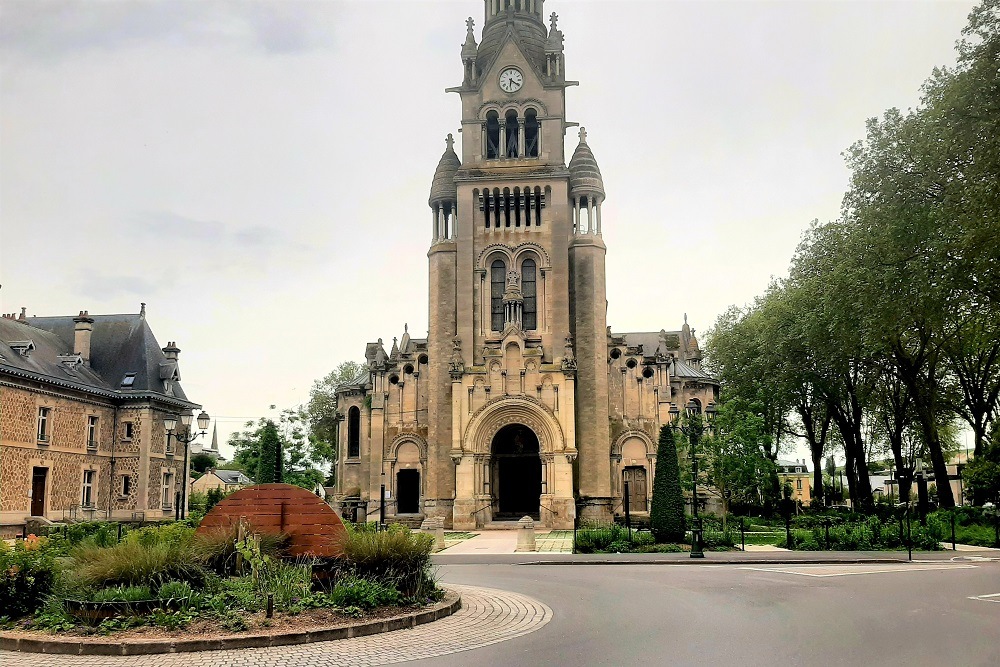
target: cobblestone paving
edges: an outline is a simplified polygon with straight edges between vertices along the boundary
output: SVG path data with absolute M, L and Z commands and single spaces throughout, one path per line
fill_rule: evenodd
M 504 641 L 536 631 L 550 621 L 553 613 L 549 607 L 535 599 L 511 592 L 467 586 L 448 585 L 462 594 L 463 608 L 450 617 L 414 628 L 364 637 L 294 646 L 125 657 L 49 655 L 0 651 L 0 664 L 4 667 L 163 667 L 362 667 L 391 664 L 461 652 Z
M 544 534 L 540 534 L 536 536 L 536 551 L 540 552 L 557 553 L 572 553 L 573 547 L 573 531 L 551 531 Z

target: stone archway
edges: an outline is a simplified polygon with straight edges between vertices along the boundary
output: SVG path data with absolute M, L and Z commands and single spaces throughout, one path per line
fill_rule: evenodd
M 519 424 L 510 424 L 501 428 L 494 437 L 492 442 L 490 471 L 492 495 L 494 504 L 494 518 L 500 520 L 518 519 L 526 515 L 539 519 L 543 477 L 543 470 L 538 437 L 529 427 Z

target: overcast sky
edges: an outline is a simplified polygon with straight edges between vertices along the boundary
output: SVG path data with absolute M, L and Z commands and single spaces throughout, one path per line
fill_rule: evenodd
M 428 189 L 447 134 L 460 128 L 459 98 L 443 89 L 461 83 L 460 48 L 470 14 L 482 28 L 483 1 L 103 1 L 0 0 L 0 311 L 47 315 L 138 312 L 141 301 L 161 345 L 177 340 L 186 393 L 218 418 L 221 438 L 246 420 L 307 401 L 310 384 L 344 360 L 361 360 L 367 342 L 402 335 L 404 322 L 417 337 L 427 328 Z M 972 2 L 653 2 L 548 0 L 566 36 L 567 75 L 581 84 L 568 90 L 568 120 L 585 125 L 608 191 L 602 215 L 607 254 L 609 323 L 616 332 L 679 328 L 685 311 L 696 330 L 705 331 L 728 305 L 747 303 L 785 270 L 807 223 L 837 217 L 848 177 L 841 153 L 864 134 L 864 121 L 888 108 L 916 106 L 920 87 L 935 65 L 949 65 Z M 572 127 L 566 135 L 569 153 L 578 140 Z

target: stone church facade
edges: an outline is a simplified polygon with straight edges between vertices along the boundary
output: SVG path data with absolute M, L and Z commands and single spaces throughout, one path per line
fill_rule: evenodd
M 602 235 L 603 180 L 584 128 L 568 164 L 565 156 L 566 88 L 578 82 L 567 80 L 563 38 L 554 13 L 546 28 L 542 0 L 485 0 L 485 26 L 478 44 L 471 18 L 462 50 L 463 81 L 450 90 L 461 97 L 461 158 L 450 135 L 433 178 L 429 200 L 432 218 L 429 258 L 429 329 L 427 339 L 412 338 L 406 330 L 387 354 L 382 341 L 367 344 L 365 373 L 339 388 L 340 442 L 335 499 L 345 507 L 355 503 L 371 516 L 378 513 L 383 485 L 388 516 L 400 518 L 440 517 L 455 529 L 470 529 L 529 515 L 548 528 L 572 528 L 577 517 L 605 520 L 624 512 L 624 481 L 629 479 L 631 511 L 646 512 L 651 494 L 658 432 L 672 405 L 707 405 L 717 399 L 718 383 L 701 369 L 701 351 L 686 318 L 681 330 L 614 334 L 606 321 L 605 246 Z

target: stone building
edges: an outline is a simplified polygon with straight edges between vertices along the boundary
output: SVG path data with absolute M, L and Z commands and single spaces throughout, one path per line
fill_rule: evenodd
M 441 517 L 454 528 L 471 528 L 528 515 L 551 528 L 571 528 L 577 516 L 605 520 L 623 511 L 623 480 L 630 480 L 631 510 L 641 512 L 648 507 L 659 427 L 668 421 L 671 404 L 705 406 L 716 399 L 718 383 L 701 369 L 701 353 L 693 331 L 686 322 L 680 330 L 614 334 L 606 322 L 605 247 L 602 235 L 603 180 L 584 129 L 567 165 L 565 150 L 566 114 L 567 64 L 555 13 L 546 29 L 542 0 L 485 0 L 485 26 L 478 44 L 471 17 L 461 52 L 462 82 L 452 89 L 461 98 L 461 158 L 450 135 L 432 180 L 429 261 L 429 331 L 426 339 L 412 338 L 406 330 L 387 355 L 381 340 L 366 347 L 367 371 L 338 391 L 338 412 L 342 415 L 336 499 L 346 505 L 356 502 L 375 514 L 383 484 L 389 516 Z
M 29 516 L 52 521 L 83 519 L 155 520 L 173 518 L 184 479 L 184 444 L 166 437 L 164 416 L 194 411 L 202 407 L 188 400 L 180 386 L 179 349 L 172 341 L 161 349 L 148 325 L 144 306 L 139 314 L 114 315 L 35 317 L 4 315 L 0 321 L 0 534 L 19 533 Z

